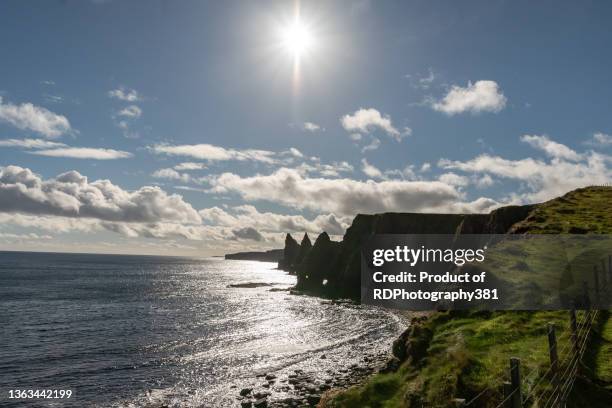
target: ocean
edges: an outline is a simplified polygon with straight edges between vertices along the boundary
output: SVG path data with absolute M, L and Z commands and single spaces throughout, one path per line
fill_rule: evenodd
M 306 373 L 317 381 L 328 380 L 377 356 L 384 356 L 404 324 L 399 317 L 386 310 L 346 303 L 339 304 L 314 297 L 291 295 L 285 289 L 295 284 L 295 277 L 275 269 L 275 263 L 175 257 L 0 252 L 0 407 L 239 407 L 238 393 L 245 387 L 258 389 L 265 383 L 262 374 L 274 375 L 279 381 L 271 383 L 269 401 L 295 396 L 297 390 L 281 384 L 292 373 Z M 8 392 L 15 389 L 70 389 L 74 393 L 69 400 L 10 400 Z M 250 287 L 229 287 L 247 283 L 264 283 L 269 285 Z

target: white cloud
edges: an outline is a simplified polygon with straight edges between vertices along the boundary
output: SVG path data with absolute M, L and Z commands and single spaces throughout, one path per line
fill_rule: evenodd
M 294 233 L 307 232 L 313 234 L 318 234 L 325 231 L 333 235 L 342 235 L 352 220 L 350 217 L 338 217 L 332 214 L 321 214 L 310 221 L 301 215 L 288 215 L 269 212 L 259 212 L 253 205 L 242 205 L 240 206 L 232 207 L 229 211 L 218 207 L 207 208 L 199 211 L 204 223 L 231 228 L 233 229 L 247 226 L 263 232 L 287 232 Z
M 376 129 L 380 129 L 398 141 L 405 135 L 393 126 L 390 116 L 382 114 L 377 110 L 372 108 L 366 109 L 362 108 L 351 114 L 344 115 L 340 120 L 343 127 L 349 132 L 369 133 Z
M 362 135 L 359 133 L 351 133 L 349 136 L 350 139 L 354 141 L 360 141 L 362 139 Z
M 364 157 L 361 161 L 362 165 L 362 169 L 363 173 L 367 175 L 368 177 L 376 179 L 380 179 L 383 178 L 383 174 L 381 170 L 367 162 L 367 161 Z
M 491 176 L 487 174 L 483 174 L 485 175 L 474 175 L 472 178 L 472 182 L 479 188 L 486 188 L 492 186 L 495 182 Z
M 329 177 L 338 177 L 342 173 L 349 173 L 355 171 L 352 165 L 345 161 L 337 162 L 332 162 L 331 164 L 327 164 L 321 163 L 320 158 L 311 158 L 311 163 L 302 163 L 294 169 L 303 175 L 317 174 Z
M 143 98 L 136 90 L 128 88 L 122 86 L 116 89 L 108 91 L 108 97 L 113 98 L 128 102 L 134 102 L 141 101 Z
M 306 121 L 308 122 L 306 122 L 303 123 L 303 128 L 305 131 L 314 132 L 323 131 L 326 129 L 324 129 L 319 125 L 315 123 Z
M 445 97 L 438 101 L 434 101 L 431 106 L 434 110 L 443 112 L 449 115 L 453 115 L 468 112 L 475 114 L 483 112 L 492 112 L 496 113 L 502 110 L 506 105 L 507 99 L 500 90 L 498 85 L 495 81 L 485 80 L 480 80 L 473 84 L 470 81 L 466 87 L 461 87 L 456 85 L 452 86 L 450 90 Z
M 134 156 L 128 152 L 102 148 L 65 147 L 67 148 L 58 148 L 34 151 L 30 152 L 32 154 L 50 157 L 60 157 L 80 159 L 105 160 L 109 160 L 129 158 Z
M 177 165 L 176 164 L 173 168 L 178 171 L 199 170 L 206 169 L 207 167 L 204 163 L 188 162 L 184 162 Z
M 19 129 L 32 131 L 38 133 L 47 138 L 56 138 L 72 131 L 69 120 L 64 116 L 52 112 L 45 108 L 28 103 L 17 105 L 9 103 L 4 103 L 0 95 L 0 122 L 8 123 Z
M 294 208 L 333 213 L 344 216 L 353 216 L 357 213 L 366 213 L 396 211 L 434 212 L 453 211 L 464 211 L 468 212 L 481 211 L 492 206 L 492 200 L 477 200 L 470 203 L 462 201 L 463 195 L 452 186 L 438 181 L 405 181 L 401 180 L 374 182 L 370 180 L 366 182 L 343 178 L 333 179 L 304 177 L 294 169 L 282 168 L 269 175 L 256 175 L 249 178 L 230 173 L 225 173 L 211 179 L 212 192 L 221 193 L 235 193 L 247 200 L 264 200 Z
M 573 161 L 577 161 L 581 159 L 581 156 L 573 150 L 564 145 L 549 139 L 547 136 L 529 135 L 525 135 L 521 137 L 521 141 L 537 149 L 544 151 L 549 156 L 555 158 L 565 159 Z
M 164 168 L 155 171 L 152 175 L 153 177 L 157 178 L 173 180 L 177 180 L 186 183 L 190 181 L 191 179 L 190 175 L 177 172 L 175 169 L 169 168 Z
M 0 147 L 18 147 L 28 149 L 45 149 L 61 147 L 67 146 L 65 144 L 51 141 L 43 139 L 34 139 L 27 138 L 23 139 L 8 139 L 0 140 Z
M 302 158 L 305 156 L 296 148 L 293 147 L 289 149 L 289 153 L 295 157 L 298 158 Z
M 365 152 L 378 149 L 380 146 L 380 140 L 377 138 L 373 137 L 368 145 L 365 146 L 361 149 L 362 153 L 366 153 Z
M 448 172 L 450 173 L 445 173 L 439 176 L 439 180 L 444 183 L 458 187 L 464 187 L 468 185 L 469 183 L 469 178 L 455 174 L 456 173 Z
M 601 132 L 598 132 L 594 133 L 591 140 L 587 141 L 587 144 L 594 146 L 598 146 L 603 147 L 612 146 L 612 135 L 609 135 Z
M 430 67 L 426 76 L 415 75 L 407 74 L 404 77 L 410 80 L 411 86 L 414 88 L 426 90 L 429 89 L 434 82 L 436 78 L 434 71 Z
M 184 156 L 191 157 L 202 160 L 206 160 L 211 162 L 216 161 L 228 161 L 232 160 L 241 161 L 255 161 L 270 164 L 274 164 L 276 161 L 275 157 L 276 153 L 271 151 L 263 150 L 249 149 L 241 150 L 221 147 L 209 144 L 183 145 L 172 145 L 161 144 L 150 147 L 155 154 L 164 154 L 174 156 Z
M 421 172 L 427 172 L 431 170 L 431 164 L 428 162 L 424 162 L 426 163 L 423 163 L 420 169 Z
M 135 105 L 130 105 L 120 110 L 117 114 L 120 116 L 131 118 L 137 118 L 141 116 L 142 114 L 142 109 Z
M 513 180 L 522 183 L 525 192 L 521 194 L 511 194 L 512 199 L 518 202 L 540 202 L 556 197 L 576 188 L 592 185 L 609 183 L 612 176 L 610 165 L 612 157 L 594 152 L 581 155 L 576 161 L 570 153 L 571 161 L 566 154 L 561 157 L 552 157 L 549 162 L 530 158 L 526 158 L 518 160 L 509 160 L 501 157 L 484 154 L 466 162 L 443 159 L 439 161 L 439 166 L 446 169 L 452 169 L 474 174 L 491 175 Z M 486 179 L 485 185 L 491 183 Z
M 201 219 L 198 213 L 177 194 L 169 195 L 159 188 L 146 186 L 134 191 L 126 191 L 106 180 L 89 181 L 86 177 L 75 171 L 66 172 L 52 179 L 44 180 L 29 169 L 16 166 L 0 167 L 0 212 L 26 214 L 39 216 L 46 215 L 92 219 L 113 222 L 150 223 L 161 222 L 171 222 L 187 224 L 200 224 Z
M 419 81 L 419 86 L 423 89 L 428 89 L 430 86 L 434 81 L 436 77 L 436 76 L 431 68 L 429 68 L 427 76 L 419 78 L 418 83 Z
M 257 241 L 264 241 L 265 239 L 262 234 L 255 229 L 251 227 L 244 227 L 242 228 L 236 229 L 232 231 L 233 234 L 233 238 L 237 239 L 241 239 Z

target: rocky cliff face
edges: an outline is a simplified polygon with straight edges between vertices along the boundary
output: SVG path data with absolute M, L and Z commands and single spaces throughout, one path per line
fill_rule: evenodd
M 347 230 L 341 242 L 332 242 L 326 233 L 322 233 L 317 239 L 312 249 L 304 250 L 307 254 L 297 260 L 300 253 L 302 248 L 293 238 L 286 240 L 285 258 L 281 263 L 285 269 L 296 273 L 298 277 L 297 289 L 305 290 L 327 296 L 360 299 L 360 280 L 361 256 L 360 251 L 362 243 L 372 235 L 385 233 L 394 234 L 480 234 L 507 233 L 513 225 L 527 218 L 536 205 L 502 207 L 488 214 L 432 214 L 410 213 L 387 213 L 370 215 L 360 214 L 355 217 L 352 224 Z
M 288 233 L 285 239 L 285 244 L 284 248 L 283 257 L 278 263 L 278 269 L 285 270 L 291 272 L 295 269 L 294 268 L 295 262 L 299 254 L 300 250 L 300 246 L 294 238 Z

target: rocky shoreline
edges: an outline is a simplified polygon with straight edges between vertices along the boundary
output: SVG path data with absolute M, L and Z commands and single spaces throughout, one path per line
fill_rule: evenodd
M 381 369 L 388 360 L 388 353 L 381 352 L 363 355 L 359 363 L 353 364 L 347 368 L 341 368 L 337 370 L 328 370 L 323 374 L 297 369 L 290 374 L 278 377 L 274 374 L 262 373 L 258 375 L 262 382 L 241 389 L 237 393 L 236 398 L 242 408 L 266 408 L 315 407 L 319 402 L 323 394 L 329 390 L 344 389 L 361 383 L 370 375 Z M 332 358 L 323 353 L 319 358 L 324 359 Z
M 371 348 L 372 352 L 354 356 L 359 361 L 345 368 L 329 369 L 322 374 L 319 372 L 296 369 L 292 373 L 278 376 L 272 373 L 261 373 L 256 377 L 262 380 L 259 384 L 252 384 L 237 391 L 236 398 L 242 408 L 298 408 L 316 407 L 326 393 L 335 392 L 361 384 L 370 376 L 378 372 L 383 372 L 395 369 L 396 358 L 394 350 L 398 341 L 405 336 L 405 329 L 388 351 L 376 351 L 375 347 Z M 353 300 L 322 300 L 322 302 L 339 305 L 347 303 L 354 304 Z M 408 325 L 409 318 L 405 313 L 398 311 L 398 316 Z M 318 358 L 335 360 L 332 355 L 323 354 Z M 303 292 L 291 290 L 292 295 L 304 295 Z M 371 341 L 370 346 L 375 344 Z

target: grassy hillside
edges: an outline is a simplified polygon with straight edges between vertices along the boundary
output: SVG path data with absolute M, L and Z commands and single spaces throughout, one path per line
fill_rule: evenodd
M 423 323 L 418 333 L 427 333 L 425 352 L 404 362 L 397 371 L 373 376 L 366 384 L 338 393 L 328 395 L 321 406 L 330 407 L 441 407 L 453 406 L 453 398 L 477 399 L 469 406 L 480 407 L 496 407 L 503 398 L 502 383 L 508 380 L 509 357 L 520 357 L 523 376 L 523 396 L 529 395 L 527 406 L 542 407 L 544 402 L 537 399 L 550 388 L 546 382 L 540 384 L 530 396 L 530 392 L 549 367 L 547 325 L 552 322 L 557 327 L 560 361 L 570 351 L 569 313 L 564 311 L 548 312 L 454 312 L 434 313 Z M 559 233 L 581 233 L 612 234 L 612 188 L 592 187 L 570 192 L 564 196 L 539 205 L 532 210 L 527 218 L 511 227 L 511 232 L 532 234 Z M 612 321 L 608 312 L 599 313 L 585 360 L 588 366 L 580 380 L 576 382 L 569 407 L 612 407 Z M 520 273 L 509 269 L 509 276 Z M 537 265 L 527 266 L 537 270 Z

